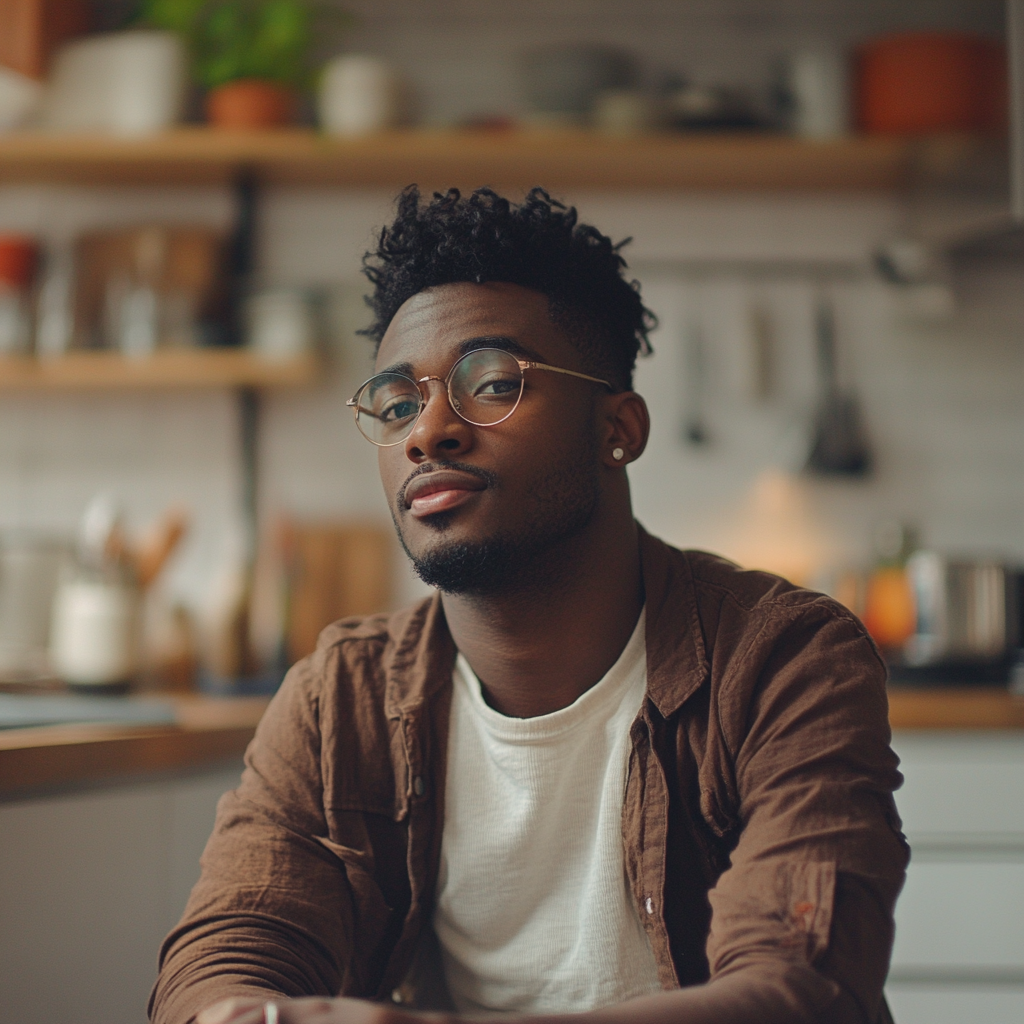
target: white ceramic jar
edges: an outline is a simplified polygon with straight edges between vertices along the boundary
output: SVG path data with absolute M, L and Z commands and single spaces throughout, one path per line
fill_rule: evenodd
M 386 62 L 372 55 L 348 54 L 331 60 L 323 69 L 318 98 L 318 113 L 321 126 L 329 134 L 341 136 L 360 136 L 394 127 L 400 122 L 402 114 L 402 89 L 398 77 Z
M 246 303 L 247 343 L 254 354 L 271 361 L 282 361 L 302 355 L 312 349 L 315 341 L 316 329 L 309 296 L 300 289 L 282 287 L 264 290 L 251 295 Z
M 51 663 L 56 674 L 71 686 L 116 686 L 128 683 L 139 669 L 141 615 L 139 590 L 128 582 L 90 574 L 76 577 L 61 584 L 56 594 L 51 632 Z
M 840 138 L 850 131 L 849 56 L 839 48 L 822 46 L 798 51 L 790 55 L 787 64 L 787 82 L 792 104 L 792 128 L 795 134 L 803 138 L 821 140 Z

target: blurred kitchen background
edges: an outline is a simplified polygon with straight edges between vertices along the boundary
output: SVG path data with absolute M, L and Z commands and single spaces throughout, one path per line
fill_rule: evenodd
M 0 0 L 0 690 L 8 725 L 95 719 L 74 700 L 128 690 L 139 697 L 123 715 L 166 726 L 165 694 L 266 695 L 333 617 L 400 606 L 424 593 L 394 541 L 372 449 L 359 435 L 344 404 L 371 369 L 360 264 L 402 186 L 494 185 L 515 196 L 541 184 L 614 239 L 633 238 L 624 253 L 660 323 L 636 380 L 653 413 L 651 446 L 630 472 L 637 515 L 649 530 L 682 547 L 703 547 L 831 593 L 861 615 L 889 658 L 895 682 L 927 693 L 1023 691 L 1024 539 L 1024 152 L 1012 149 L 1007 61 L 1007 11 L 1024 34 L 1024 7 L 1015 0 L 520 0 L 340 0 L 336 5 L 264 0 Z M 1024 763 L 1018 704 L 983 735 L 903 732 L 900 751 L 926 782 L 907 792 L 925 861 L 908 893 L 890 995 L 897 1021 L 1018 1021 L 1024 1013 Z M 40 959 L 55 939 L 36 919 L 31 872 L 45 860 L 67 901 L 70 882 L 45 856 L 62 820 L 96 820 L 56 775 L 9 783 L 6 835 L 35 836 L 25 847 L 0 843 L 0 897 L 20 926 L 0 939 L 23 1021 L 141 1020 L 156 945 L 192 881 L 213 802 L 238 769 L 205 775 L 193 764 L 191 782 L 133 793 L 162 824 L 160 897 L 138 867 L 142 917 L 108 925 L 131 957 L 66 946 L 67 992 L 33 1003 Z M 48 710 L 15 701 L 31 696 L 73 700 Z M 139 964 L 129 986 L 111 965 Z M 1013 231 L 1012 161 L 1019 190 Z M 83 923 L 102 912 L 78 903 Z

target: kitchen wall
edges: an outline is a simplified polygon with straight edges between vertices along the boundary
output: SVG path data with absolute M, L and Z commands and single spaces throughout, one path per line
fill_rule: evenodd
M 673 542 L 709 546 L 814 581 L 822 564 L 866 558 L 874 526 L 892 517 L 918 524 L 926 542 L 957 549 L 1004 551 L 1024 558 L 1024 409 L 1021 376 L 1024 317 L 1019 270 L 975 273 L 960 283 L 956 314 L 938 324 L 907 319 L 904 299 L 866 273 L 827 287 L 837 309 L 842 376 L 861 398 L 878 470 L 869 482 L 810 481 L 796 477 L 815 395 L 812 324 L 816 287 L 806 275 L 753 281 L 720 273 L 696 283 L 665 270 L 671 260 L 832 260 L 865 268 L 874 245 L 902 229 L 904 208 L 887 196 L 580 193 L 564 197 L 607 233 L 635 238 L 627 252 L 663 325 L 654 340 L 657 355 L 639 367 L 638 386 L 650 399 L 655 426 L 650 450 L 630 471 L 640 519 Z M 536 42 L 571 38 L 616 42 L 642 53 L 651 80 L 664 71 L 687 71 L 698 81 L 746 81 L 763 87 L 776 56 L 811 40 L 849 41 L 883 29 L 922 24 L 999 32 L 1001 3 L 961 0 L 722 2 L 527 0 L 511 9 L 490 0 L 354 1 L 343 5 L 361 16 L 348 47 L 385 53 L 408 72 L 428 123 L 449 122 L 471 114 L 518 111 L 515 71 L 518 52 Z M 123 496 L 132 524 L 143 525 L 173 500 L 192 508 L 196 524 L 165 583 L 170 592 L 198 605 L 239 543 L 238 413 L 230 393 L 0 395 L 0 526 L 71 531 L 91 493 L 104 488 Z M 341 288 L 345 327 L 335 368 L 315 389 L 270 395 L 263 407 L 262 505 L 268 516 L 279 508 L 303 516 L 387 518 L 371 447 L 358 437 L 343 403 L 368 370 L 365 343 L 350 336 L 360 319 L 358 259 L 389 212 L 392 196 L 381 190 L 274 190 L 268 191 L 262 210 L 261 265 L 265 280 Z M 157 219 L 228 224 L 233 210 L 226 189 L 0 187 L 0 230 L 30 230 L 58 242 L 89 226 Z M 688 323 L 702 322 L 708 342 L 707 414 L 710 443 L 698 450 L 679 440 L 686 385 L 681 347 Z M 774 389 L 755 402 L 745 381 L 751 303 L 769 311 L 776 354 Z M 399 585 L 403 597 L 418 592 L 407 572 Z
M 885 197 L 623 194 L 582 193 L 571 197 L 586 218 L 617 238 L 633 235 L 629 258 L 641 269 L 648 303 L 662 319 L 653 356 L 638 367 L 637 385 L 651 403 L 654 431 L 648 453 L 630 471 L 639 517 L 674 543 L 715 547 L 739 558 L 811 578 L 821 562 L 865 558 L 874 526 L 891 516 L 916 523 L 926 542 L 957 549 L 1004 551 L 1024 558 L 1024 317 L 1019 271 L 986 271 L 963 280 L 956 314 L 941 323 L 907 321 L 901 296 L 868 275 L 827 286 L 837 309 L 842 377 L 860 396 L 878 467 L 870 481 L 813 481 L 786 474 L 799 466 L 815 392 L 812 316 L 817 287 L 803 276 L 752 281 L 726 273 L 696 282 L 665 269 L 672 260 L 816 260 L 865 265 L 871 248 L 901 225 L 900 205 Z M 171 500 L 192 507 L 196 526 L 168 581 L 173 592 L 200 603 L 222 561 L 236 551 L 240 487 L 236 412 L 231 394 L 184 393 L 0 397 L 0 526 L 71 530 L 91 493 L 104 488 L 123 496 L 132 522 L 141 526 Z M 362 321 L 357 260 L 389 210 L 390 195 L 378 191 L 270 191 L 263 217 L 263 275 L 278 282 L 347 286 L 342 293 L 349 330 L 339 349 L 340 363 L 319 387 L 267 397 L 263 417 L 262 507 L 310 517 L 349 516 L 387 521 L 372 448 L 357 435 L 344 402 L 367 372 L 369 351 L 350 329 Z M 91 223 L 155 218 L 224 220 L 231 212 L 227 196 L 218 191 L 186 192 L 38 188 L 0 189 L 0 225 L 56 233 Z M 686 324 L 696 316 L 704 325 L 709 349 L 706 412 L 710 442 L 699 449 L 680 439 L 686 387 L 681 347 Z M 775 341 L 775 389 L 766 401 L 754 402 L 742 385 L 746 313 L 752 300 L 769 310 Z M 404 595 L 416 587 L 403 577 Z

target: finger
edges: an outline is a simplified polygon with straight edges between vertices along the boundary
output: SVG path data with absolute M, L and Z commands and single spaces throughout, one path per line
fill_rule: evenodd
M 304 997 L 288 1000 L 279 1004 L 279 1024 L 332 1024 L 335 1020 L 339 1021 L 343 1019 L 333 1015 L 338 1000 L 330 1000 L 318 997 Z
M 227 1024 L 238 1020 L 241 1015 L 252 1009 L 262 1007 L 264 1001 L 256 999 L 239 997 L 230 997 L 213 1004 L 199 1013 L 196 1018 L 196 1024 Z

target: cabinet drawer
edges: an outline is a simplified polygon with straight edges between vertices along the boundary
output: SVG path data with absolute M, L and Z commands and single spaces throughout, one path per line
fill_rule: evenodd
M 896 794 L 897 806 L 912 844 L 917 836 L 982 837 L 988 835 L 1020 835 L 1024 847 L 1024 734 L 912 733 L 904 732 L 895 734 L 893 745 L 902 762 L 905 784 Z
M 1008 972 L 1024 981 L 1024 863 L 990 863 L 968 860 L 962 862 L 912 863 L 896 909 L 896 936 L 891 975 L 897 980 L 902 972 L 913 976 L 916 968 L 939 975 L 945 970 L 954 975 Z
M 1001 986 L 992 988 L 942 985 L 928 986 L 889 984 L 885 991 L 895 1024 L 972 1024 L 977 1021 L 986 1024 L 1020 1024 L 1024 1019 L 1024 987 Z

